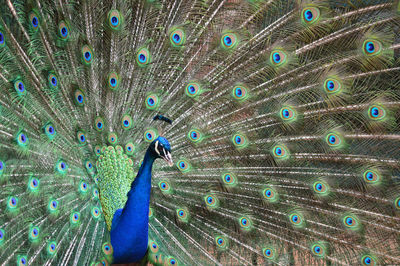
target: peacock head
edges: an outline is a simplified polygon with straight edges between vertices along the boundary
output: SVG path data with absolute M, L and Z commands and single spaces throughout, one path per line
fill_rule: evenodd
M 161 158 L 168 163 L 169 166 L 173 166 L 173 163 L 171 153 L 171 147 L 167 139 L 161 136 L 157 138 L 150 144 L 149 149 L 152 155 L 156 158 Z

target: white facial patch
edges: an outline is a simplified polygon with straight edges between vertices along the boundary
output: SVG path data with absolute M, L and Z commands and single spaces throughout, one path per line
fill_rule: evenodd
M 159 141 L 156 141 L 155 146 L 155 151 L 158 152 L 156 153 L 160 155 L 160 153 L 158 149 L 158 145 Z

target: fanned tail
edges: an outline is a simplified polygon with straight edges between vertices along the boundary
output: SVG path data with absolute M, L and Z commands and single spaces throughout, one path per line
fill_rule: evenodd
M 171 1 L 149 0 L 121 1 L 4 1 L 0 3 L 0 260 L 2 264 L 65 265 L 111 264 L 113 260 L 109 232 L 115 212 L 124 206 L 129 189 L 149 144 L 162 134 L 171 144 L 175 165 L 170 167 L 161 162 L 154 163 L 149 218 L 149 241 L 148 258 L 152 264 L 188 265 L 327 264 L 353 265 L 400 264 L 399 237 L 400 186 L 399 181 L 399 109 L 400 105 L 399 24 L 399 1 L 301 1 L 219 0 Z

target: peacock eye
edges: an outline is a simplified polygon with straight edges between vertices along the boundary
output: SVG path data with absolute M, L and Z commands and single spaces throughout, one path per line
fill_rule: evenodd
M 175 265 L 176 264 L 176 260 L 173 258 L 169 258 L 168 261 L 170 265 Z
M 375 184 L 379 182 L 380 180 L 380 176 L 376 171 L 370 170 L 366 170 L 368 171 L 365 171 L 363 176 L 365 181 L 368 183 L 373 184 Z
M 78 131 L 77 134 L 77 139 L 79 143 L 79 144 L 83 145 L 86 144 L 86 133 L 82 131 Z
M 325 196 L 323 195 L 327 195 L 328 191 L 328 185 L 326 183 L 319 181 L 318 181 L 314 183 L 313 186 L 314 191 L 320 195 Z
M 93 207 L 92 210 L 91 214 L 92 212 L 92 217 L 95 218 L 101 217 L 100 216 L 100 212 L 98 208 L 97 207 Z
M 190 97 L 192 98 L 196 98 L 196 96 L 197 96 L 201 93 L 201 89 L 200 84 L 199 84 L 195 82 L 190 82 L 192 83 L 188 83 L 185 88 L 185 94 Z
M 202 141 L 204 136 L 203 136 L 202 132 L 198 131 L 200 130 L 195 129 L 191 129 L 188 133 L 188 135 L 187 135 L 189 140 L 196 144 L 201 142 Z
M 223 249 L 227 248 L 227 241 L 225 237 L 221 236 L 217 236 L 215 239 L 216 244 L 218 248 Z
M 33 242 L 37 241 L 37 240 L 39 237 L 40 231 L 39 227 L 35 226 L 34 226 L 30 228 L 29 236 L 29 240 Z
M 113 145 L 117 144 L 118 140 L 118 137 L 116 133 L 110 132 L 107 137 L 107 139 L 109 143 L 109 144 Z
M 80 213 L 78 212 L 73 212 L 72 214 L 71 212 L 70 221 L 72 225 L 77 225 L 79 223 L 80 219 Z
M 13 196 L 12 196 L 8 198 L 8 202 L 7 205 L 8 209 L 12 209 L 10 210 L 16 209 L 18 202 L 18 198 Z
M 21 147 L 25 147 L 29 144 L 29 140 L 27 136 L 24 132 L 20 131 L 17 135 L 16 138 L 17 144 Z
M 296 115 L 295 110 L 289 107 L 282 107 L 280 111 L 280 115 L 281 119 L 287 122 L 290 122 L 294 120 Z
M 59 34 L 62 40 L 66 41 L 69 37 L 69 28 L 68 24 L 64 21 L 61 21 L 58 26 L 58 28 Z
M 24 83 L 20 80 L 18 80 L 14 82 L 14 87 L 18 95 L 18 96 L 23 97 L 25 94 L 26 96 L 26 89 Z
M 30 22 L 31 20 L 31 25 L 33 29 L 34 30 L 36 31 L 39 27 L 39 21 L 38 17 L 35 12 L 31 12 L 29 16 Z
M 56 169 L 58 173 L 63 175 L 64 174 L 67 172 L 67 165 L 63 160 L 59 160 L 56 164 Z
M 113 91 L 119 88 L 120 78 L 117 72 L 111 72 L 108 76 L 107 81 L 108 79 L 108 87 Z
M 138 51 L 136 60 L 139 66 L 143 67 L 149 64 L 150 62 L 150 52 L 145 48 L 143 48 Z
M 241 149 L 246 147 L 248 145 L 248 141 L 245 135 L 244 135 L 240 133 L 237 133 L 233 135 L 232 140 L 233 143 L 237 149 Z
M 153 110 L 157 108 L 159 104 L 159 99 L 157 95 L 149 95 L 148 97 L 147 95 L 146 102 L 146 108 L 151 109 L 149 110 Z
M 237 38 L 236 34 L 232 33 L 227 33 L 221 36 L 221 42 L 222 48 L 229 50 L 227 49 L 232 49 L 236 46 L 238 42 L 238 38 Z
M 103 254 L 109 256 L 107 255 L 112 255 L 113 253 L 113 248 L 109 242 L 105 242 L 104 244 L 103 242 L 102 249 Z
M 218 207 L 219 202 L 217 198 L 215 196 L 211 195 L 207 195 L 204 197 L 206 205 L 211 208 L 215 208 Z
M 232 91 L 232 95 L 234 98 L 234 99 L 239 101 L 240 102 L 248 98 L 248 91 L 247 87 L 246 87 L 242 85 L 238 85 L 234 87 Z
M 339 147 L 342 143 L 342 139 L 340 135 L 336 133 L 330 133 L 326 136 L 326 140 L 327 144 L 333 148 Z
M 304 219 L 303 216 L 299 213 L 295 213 L 297 212 L 293 213 L 289 215 L 289 219 L 293 226 L 298 227 L 303 227 L 305 222 L 304 223 Z
M 265 199 L 269 202 L 273 203 L 278 201 L 278 194 L 276 190 L 274 188 L 270 187 L 266 187 L 263 191 L 263 195 Z
M 31 190 L 32 191 L 36 190 L 38 188 L 39 184 L 39 183 L 38 179 L 34 178 L 31 178 L 29 185 L 29 187 Z
M 311 246 L 311 252 L 312 252 L 314 256 L 322 258 L 325 257 L 327 248 L 324 243 L 320 242 L 317 242 Z
M 111 10 L 108 14 L 108 23 L 111 29 L 114 30 L 119 30 L 121 25 L 122 17 L 121 13 L 117 10 Z
M 57 77 L 53 74 L 51 72 L 48 76 L 48 80 L 51 88 L 52 88 L 56 89 L 58 86 L 58 81 Z
M 162 190 L 160 191 L 167 193 L 167 194 L 171 192 L 171 189 L 169 183 L 166 181 L 161 181 L 160 183 L 159 181 L 159 185 L 158 183 L 160 189 Z
M 122 117 L 122 125 L 123 129 L 127 130 L 131 128 L 132 128 L 133 123 L 132 125 L 132 123 L 133 121 L 131 116 L 127 114 Z
M 87 45 L 84 45 L 81 50 L 82 52 L 83 60 L 84 64 L 89 65 L 92 63 L 93 59 L 93 53 L 92 48 Z
M 264 257 L 268 259 L 269 260 L 273 260 L 275 257 L 275 250 L 271 247 L 267 247 L 263 249 L 263 253 Z
M 377 55 L 381 53 L 383 47 L 381 42 L 377 40 L 369 39 L 368 39 L 364 41 L 363 46 L 363 51 L 365 55 L 369 56 L 373 56 Z
M 270 62 L 271 62 L 273 66 L 277 67 L 282 65 L 286 63 L 287 59 L 287 55 L 284 51 L 280 50 L 275 50 L 271 52 L 270 57 Z
M 54 138 L 56 134 L 56 132 L 54 126 L 50 122 L 46 124 L 45 124 L 43 128 L 43 130 L 46 135 L 50 140 L 54 139 Z
M 151 142 L 157 138 L 157 132 L 153 129 L 149 129 L 145 131 L 144 136 L 144 140 L 148 142 Z
M 361 262 L 363 266 L 372 266 L 376 265 L 376 259 L 369 255 L 365 255 L 361 258 Z
M 172 45 L 172 46 L 177 47 L 182 46 L 185 42 L 185 34 L 183 30 L 181 29 L 174 29 L 170 34 L 170 41 Z
M 318 8 L 314 7 L 306 7 L 308 8 L 304 8 L 302 12 L 302 17 L 303 23 L 307 24 L 308 25 L 312 24 L 317 21 L 320 17 L 320 11 Z
M 379 120 L 383 120 L 385 118 L 386 114 L 386 112 L 384 108 L 378 105 L 373 105 L 369 107 L 368 114 L 370 119 L 378 121 Z
M 356 216 L 352 214 L 344 215 L 342 220 L 344 225 L 347 229 L 354 230 L 358 230 L 360 228 L 360 224 L 359 220 Z
M 77 89 L 74 93 L 74 98 L 76 105 L 81 106 L 83 106 L 85 102 L 85 97 L 83 92 L 79 89 Z
M 285 146 L 281 145 L 277 145 L 273 148 L 272 152 L 275 157 L 279 159 L 284 159 L 288 158 L 289 154 L 287 148 Z
M 183 209 L 177 209 L 176 212 L 178 217 L 180 221 L 185 222 L 189 221 L 188 220 L 188 215 L 189 215 L 187 211 Z
M 153 253 L 157 253 L 158 251 L 158 246 L 156 242 L 152 241 L 150 243 L 151 252 Z
M 252 222 L 251 221 L 248 217 L 241 217 L 239 220 L 239 225 L 240 225 L 242 229 L 249 230 L 251 227 Z
M 189 172 L 191 170 L 191 166 L 187 160 L 183 159 L 182 159 L 178 161 L 177 164 L 178 169 L 183 173 Z
M 324 81 L 324 89 L 326 93 L 330 94 L 334 94 L 340 92 L 342 87 L 342 83 L 338 80 L 333 78 L 329 78 Z

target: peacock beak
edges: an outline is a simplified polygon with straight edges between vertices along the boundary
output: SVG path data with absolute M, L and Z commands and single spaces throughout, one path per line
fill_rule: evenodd
M 160 157 L 163 158 L 164 162 L 165 160 L 169 166 L 173 166 L 173 162 L 172 157 L 170 151 L 166 151 L 164 147 L 163 146 L 161 152 L 159 149 L 158 143 L 159 145 L 159 141 L 156 141 L 155 144 L 155 150 Z
M 167 163 L 170 167 L 173 166 L 173 162 L 172 157 L 170 152 L 166 152 L 165 154 L 166 155 L 162 157 L 164 161 L 168 162 Z

